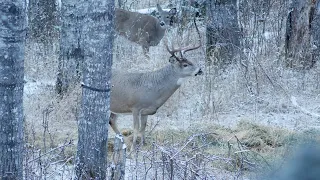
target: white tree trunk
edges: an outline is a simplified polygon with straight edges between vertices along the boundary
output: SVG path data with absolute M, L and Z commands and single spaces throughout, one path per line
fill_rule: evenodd
M 29 26 L 28 37 L 41 43 L 49 43 L 53 41 L 51 40 L 58 38 L 58 28 L 55 27 L 58 25 L 57 21 L 58 23 L 57 5 L 56 0 L 29 0 L 28 7 L 28 24 Z
M 312 45 L 312 51 L 314 62 L 319 61 L 320 61 L 320 24 L 320 0 L 314 0 L 314 6 L 312 10 L 311 23 L 311 27 Z
M 1 0 L 0 5 L 0 83 L 0 179 L 22 179 L 23 175 L 23 108 L 22 106 L 23 96 L 24 58 L 25 23 L 26 19 L 25 0 Z
M 60 50 L 58 66 L 58 72 L 56 84 L 56 92 L 62 96 L 67 93 L 70 88 L 80 80 L 81 76 L 82 67 L 84 59 L 83 49 L 84 39 L 83 26 L 85 26 L 84 22 L 85 14 L 86 7 L 81 6 L 82 1 L 72 0 L 62 0 L 61 9 L 61 20 L 60 43 Z
M 83 55 L 84 63 L 83 70 L 82 100 L 80 113 L 78 121 L 78 147 L 76 163 L 76 173 L 77 179 L 106 179 L 106 171 L 107 145 L 110 110 L 110 85 L 112 60 L 113 40 L 114 4 L 114 0 L 92 0 L 88 1 L 80 0 L 76 5 L 75 9 L 78 9 L 79 17 L 76 18 L 81 20 L 82 28 L 78 30 L 81 32 L 79 47 Z

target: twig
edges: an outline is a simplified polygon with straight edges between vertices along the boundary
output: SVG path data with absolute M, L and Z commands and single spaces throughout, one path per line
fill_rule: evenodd
M 59 160 L 55 162 L 50 163 L 50 165 L 54 165 L 59 163 L 64 162 L 62 165 L 66 164 L 68 162 L 75 157 L 73 156 L 71 156 L 71 157 L 63 159 L 64 160 Z
M 61 168 L 55 169 L 60 171 L 62 167 L 64 167 L 70 160 L 74 158 L 74 156 L 72 156 L 63 160 L 52 163 L 50 164 L 53 165 L 61 162 L 65 162 L 59 167 Z M 54 173 L 58 172 L 56 171 L 57 172 L 52 172 L 48 177 L 48 178 L 54 175 Z
M 249 150 L 241 150 L 239 151 L 235 151 L 234 154 L 242 153 L 245 152 L 252 152 Z
M 292 96 L 291 95 L 290 101 L 291 99 L 292 104 L 299 109 L 300 109 L 300 111 L 308 115 L 315 117 L 320 118 L 320 114 L 319 114 L 312 112 L 311 112 L 305 108 L 301 106 L 297 103 L 296 97 Z
M 151 134 L 154 130 L 156 127 L 157 126 L 159 125 L 160 119 L 158 119 L 156 123 L 151 129 L 148 133 L 148 135 L 152 135 Z
M 55 148 L 54 148 L 47 152 L 41 155 L 40 155 L 34 159 L 30 160 L 30 161 L 27 162 L 30 163 L 39 159 L 44 156 L 45 156 L 58 149 L 63 148 L 70 145 L 73 145 L 73 143 L 71 139 L 68 144 L 64 144 Z
M 276 88 L 276 86 L 277 85 L 284 93 L 288 98 L 290 98 L 291 103 L 296 107 L 302 112 L 308 115 L 318 118 L 320 118 L 320 114 L 319 114 L 312 112 L 311 112 L 305 108 L 299 105 L 296 100 L 296 97 L 295 97 L 288 92 L 280 83 L 276 82 L 276 84 L 275 86 L 275 83 L 273 82 L 277 80 L 273 80 L 272 80 L 270 76 L 268 75 L 266 71 L 259 62 L 257 62 L 259 66 L 262 70 L 263 73 L 267 78 L 273 87 Z
M 208 143 L 206 144 L 205 144 L 199 147 L 195 148 L 190 151 L 189 151 L 186 153 L 190 153 L 205 147 L 210 145 L 213 143 Z
M 192 136 L 187 139 L 190 139 L 186 142 L 188 143 L 185 143 L 183 147 L 173 155 L 170 159 L 172 159 L 184 149 L 195 137 L 209 135 L 209 134 L 213 134 L 217 135 L 218 134 L 211 132 L 213 133 L 204 133 L 192 135 Z

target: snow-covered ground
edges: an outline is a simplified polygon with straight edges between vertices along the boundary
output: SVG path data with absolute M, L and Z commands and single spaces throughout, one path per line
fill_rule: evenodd
M 205 73 L 204 75 L 190 78 L 179 89 L 159 110 L 156 114 L 148 119 L 148 131 L 158 121 L 157 129 L 163 129 L 184 130 L 197 124 L 199 130 L 203 127 L 198 124 L 203 124 L 204 128 L 208 124 L 216 124 L 232 128 L 236 126 L 239 121 L 244 120 L 269 126 L 299 131 L 311 129 L 320 129 L 320 68 L 318 63 L 312 70 L 296 72 L 282 67 L 272 65 L 271 60 L 277 57 L 273 54 L 259 59 L 266 72 L 260 71 L 255 75 L 251 71 L 247 77 L 240 65 L 236 64 L 221 72 L 216 71 L 205 63 L 205 45 L 198 50 L 189 52 L 186 57 L 201 65 Z M 28 130 L 33 129 L 40 138 L 43 132 L 43 122 L 47 121 L 49 131 L 55 145 L 61 144 L 68 139 L 77 139 L 77 125 L 76 118 L 79 111 L 79 104 L 81 97 L 81 90 L 78 85 L 62 100 L 58 99 L 55 92 L 55 76 L 57 72 L 57 46 L 51 50 L 41 54 L 42 46 L 29 42 L 25 59 L 26 65 L 24 95 L 24 112 Z M 131 72 L 145 72 L 154 70 L 167 64 L 169 56 L 162 43 L 156 47 L 150 47 L 150 61 L 143 56 L 141 47 L 121 37 L 116 37 L 114 45 L 114 69 Z M 132 118 L 129 114 L 119 117 L 118 123 L 120 128 L 132 128 Z M 171 39 L 184 41 L 184 45 L 197 41 L 193 31 L 181 39 L 177 38 Z M 200 29 L 203 38 L 202 42 L 205 43 L 205 29 L 203 25 Z M 174 31 L 168 33 L 168 37 L 175 37 Z M 110 138 L 114 135 L 110 128 Z M 272 79 L 272 83 L 268 80 L 267 75 Z M 172 42 L 178 44 L 182 42 Z
M 270 83 L 265 74 L 258 74 L 258 79 L 249 78 L 245 79 L 243 70 L 237 65 L 231 66 L 223 72 L 217 72 L 211 67 L 205 64 L 205 47 L 187 54 L 188 58 L 201 65 L 205 73 L 205 75 L 189 78 L 165 104 L 159 110 L 157 114 L 149 118 L 149 123 L 160 121 L 158 128 L 185 129 L 195 122 L 214 123 L 233 128 L 241 120 L 247 120 L 262 124 L 297 130 L 304 130 L 310 128 L 319 128 L 320 124 L 319 116 L 320 112 L 320 68 L 318 63 L 312 70 L 303 72 L 295 72 L 284 68 L 274 67 L 268 64 L 269 59 L 262 59 L 261 63 L 267 71 L 267 75 L 271 77 L 273 84 Z M 57 72 L 57 50 L 44 54 L 36 54 L 29 49 L 26 60 L 26 79 L 24 98 L 26 121 L 42 121 L 42 112 L 50 106 L 54 111 L 49 119 L 52 123 L 61 122 L 61 127 L 55 127 L 60 130 L 67 128 L 73 129 L 77 127 L 66 126 L 62 123 L 74 122 L 80 98 L 80 88 L 76 87 L 63 101 L 57 100 L 54 89 L 55 79 Z M 145 72 L 154 70 L 167 64 L 169 56 L 162 43 L 156 47 L 150 47 L 150 61 L 143 56 L 141 47 L 118 36 L 115 40 L 114 53 L 114 69 L 131 72 Z M 127 115 L 119 118 L 120 127 L 131 127 L 132 117 Z M 181 39 L 186 43 L 196 42 L 196 36 L 192 34 Z M 202 37 L 205 37 L 205 28 L 201 27 Z M 38 56 L 47 58 L 40 61 Z M 174 33 L 167 35 L 174 38 Z M 270 59 L 275 57 L 270 54 Z M 172 42 L 177 45 L 180 42 Z

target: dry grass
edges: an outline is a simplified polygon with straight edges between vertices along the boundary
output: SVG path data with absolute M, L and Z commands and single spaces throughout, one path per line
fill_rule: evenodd
M 146 161 L 146 159 L 154 158 L 162 161 L 164 160 L 157 156 L 153 157 L 150 155 L 155 154 L 161 155 L 166 154 L 167 158 L 172 158 L 177 165 L 174 167 L 178 173 L 181 170 L 178 164 L 190 162 L 185 160 L 194 157 L 198 157 L 198 168 L 206 169 L 208 171 L 202 173 L 203 177 L 208 177 L 211 171 L 222 171 L 229 172 L 229 175 L 235 176 L 239 175 L 247 177 L 255 177 L 272 170 L 276 167 L 282 166 L 278 163 L 285 161 L 295 150 L 299 146 L 307 142 L 311 142 L 320 143 L 320 130 L 312 130 L 304 132 L 296 132 L 284 129 L 270 127 L 253 123 L 244 120 L 239 122 L 237 126 L 233 128 L 227 128 L 212 123 L 208 124 L 203 124 L 195 123 L 190 127 L 184 130 L 162 129 L 156 130 L 147 136 L 147 145 L 142 147 L 138 151 L 139 155 L 130 160 L 134 162 L 138 160 L 139 161 Z M 146 165 L 136 166 L 134 170 L 128 170 L 129 174 L 134 173 Z M 147 164 L 154 163 L 147 161 Z M 201 126 L 203 128 L 195 128 Z
M 186 55 L 188 59 L 198 63 L 203 67 L 205 74 L 199 77 L 191 78 L 159 109 L 158 113 L 148 119 L 148 130 L 149 132 L 159 120 L 158 126 L 146 137 L 148 145 L 142 148 L 143 151 L 151 151 L 153 142 L 174 152 L 183 146 L 194 134 L 206 134 L 194 138 L 191 143 L 186 146 L 185 151 L 205 145 L 200 153 L 233 159 L 221 165 L 221 161 L 214 161 L 213 167 L 231 171 L 242 169 L 248 172 L 254 168 L 247 162 L 245 167 L 241 167 L 245 160 L 256 163 L 260 167 L 267 166 L 276 160 L 286 158 L 294 146 L 310 139 L 316 142 L 320 142 L 319 123 L 319 118 L 306 113 L 292 103 L 289 96 L 296 96 L 298 105 L 312 112 L 320 114 L 319 98 L 320 90 L 319 86 L 320 68 L 319 63 L 310 71 L 298 72 L 287 69 L 281 66 L 281 55 L 277 42 L 278 38 L 273 26 L 276 17 L 269 17 L 267 23 L 265 31 L 272 33 L 268 40 L 260 32 L 260 36 L 251 36 L 254 31 L 248 29 L 248 38 L 255 42 L 260 38 L 262 44 L 254 44 L 252 50 L 246 53 L 240 61 L 248 64 L 248 70 L 239 63 L 230 66 L 223 71 L 218 70 L 205 62 L 205 22 L 198 22 L 201 32 L 203 47 Z M 77 123 L 76 118 L 78 114 L 81 91 L 78 85 L 63 99 L 58 99 L 54 91 L 54 84 L 57 71 L 58 48 L 56 44 L 47 48 L 28 40 L 26 51 L 25 69 L 27 83 L 25 87 L 24 102 L 25 119 L 29 145 L 36 150 L 44 148 L 44 138 L 48 149 L 58 147 L 73 139 L 73 144 L 63 149 L 64 156 L 70 157 L 75 155 L 77 139 Z M 131 72 L 145 72 L 154 70 L 167 64 L 169 55 L 166 51 L 162 42 L 156 47 L 150 47 L 150 61 L 143 56 L 141 47 L 121 37 L 117 37 L 114 42 L 114 61 L 113 69 Z M 177 28 L 171 29 L 166 36 L 175 46 L 179 46 L 197 43 L 197 38 L 194 29 L 191 25 L 183 34 L 179 34 Z M 119 118 L 119 128 L 126 128 L 126 134 L 131 134 L 128 128 L 132 128 L 132 116 L 123 116 Z M 109 133 L 109 153 L 113 149 L 112 144 L 114 134 L 110 128 Z M 149 6 L 147 1 L 141 2 L 138 8 Z M 156 3 L 151 0 L 151 5 Z

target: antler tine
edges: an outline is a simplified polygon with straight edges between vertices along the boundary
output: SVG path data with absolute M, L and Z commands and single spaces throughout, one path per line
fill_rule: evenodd
M 176 52 L 180 52 L 184 49 L 182 48 L 174 49 L 173 46 L 171 51 L 170 48 L 169 49 L 167 42 L 167 38 L 165 41 L 164 39 L 164 44 L 168 52 L 172 55 L 174 55 Z
M 164 41 L 164 43 L 168 52 L 172 55 L 173 55 L 177 52 L 180 52 L 182 57 L 183 55 L 183 54 L 189 51 L 197 49 L 201 47 L 201 36 L 198 28 L 196 22 L 196 18 L 194 18 L 194 21 L 195 27 L 197 31 L 199 37 L 198 41 L 199 39 L 199 45 L 194 47 L 186 47 L 175 49 L 174 50 L 173 46 L 171 51 L 169 47 L 168 48 L 167 40 Z
M 167 39 L 164 39 L 164 44 L 167 50 L 170 54 L 172 54 L 169 48 L 167 43 Z
M 164 40 L 164 44 L 168 52 L 172 55 L 173 55 L 173 54 L 168 46 L 167 38 L 165 39 Z
M 186 52 L 197 49 L 200 47 L 201 47 L 201 36 L 198 28 L 196 22 L 196 18 L 194 18 L 194 21 L 195 27 L 197 31 L 199 37 L 198 41 L 199 39 L 199 45 L 194 47 L 189 47 L 183 48 L 182 53 L 183 54 Z

